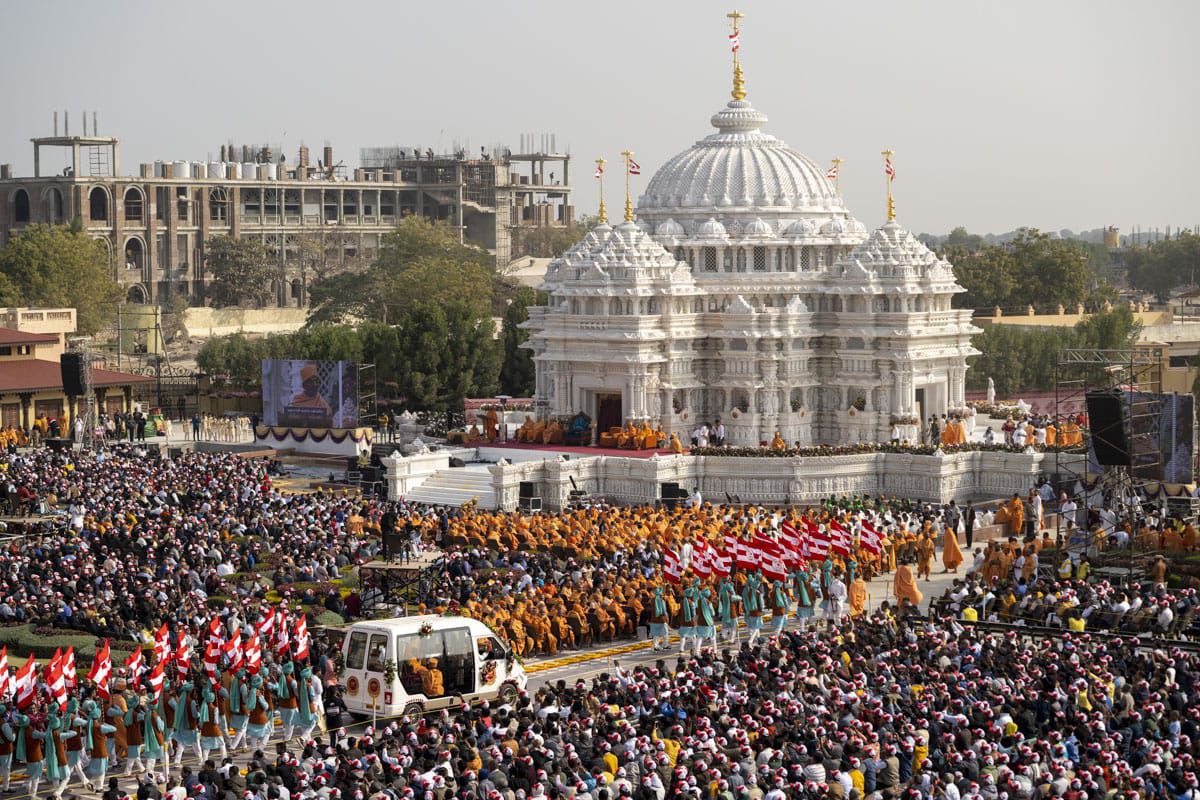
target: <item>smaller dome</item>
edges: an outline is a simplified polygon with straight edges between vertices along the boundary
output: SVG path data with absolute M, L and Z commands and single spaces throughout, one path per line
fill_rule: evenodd
M 857 234 L 866 234 L 866 226 L 855 218 L 851 217 L 849 221 L 850 232 Z
M 719 222 L 713 218 L 711 218 L 700 225 L 696 233 L 697 238 L 725 238 L 727 234 L 726 228 Z
M 814 236 L 817 232 L 817 226 L 812 220 L 806 219 L 802 219 L 793 223 L 788 230 L 788 234 L 795 237 L 809 237 Z
M 770 224 L 760 218 L 757 218 L 747 226 L 744 231 L 744 235 L 748 237 L 769 237 L 773 235 L 773 231 Z
M 847 231 L 848 226 L 845 220 L 838 218 L 834 218 L 822 225 L 821 232 L 824 235 L 839 235 L 843 234 Z
M 670 217 L 666 220 L 659 224 L 655 232 L 657 236 L 682 238 L 685 234 L 684 227 Z

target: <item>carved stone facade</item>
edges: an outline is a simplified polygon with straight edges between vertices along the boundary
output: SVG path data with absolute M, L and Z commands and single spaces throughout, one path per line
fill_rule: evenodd
M 570 415 L 582 410 L 604 425 L 642 419 L 684 438 L 701 422 L 722 418 L 730 445 L 756 445 L 770 440 L 777 430 L 790 443 L 877 441 L 888 437 L 890 416 L 923 418 L 965 406 L 964 377 L 971 346 L 970 312 L 951 309 L 951 297 L 960 291 L 950 267 L 893 220 L 871 233 L 846 210 L 836 189 L 812 161 L 761 129 L 767 118 L 744 100 L 733 100 L 711 119 L 717 131 L 663 164 L 640 199 L 636 222 L 600 226 L 549 267 L 543 287 L 550 299 L 545 307 L 531 309 L 527 326 L 537 371 L 536 395 L 543 415 Z

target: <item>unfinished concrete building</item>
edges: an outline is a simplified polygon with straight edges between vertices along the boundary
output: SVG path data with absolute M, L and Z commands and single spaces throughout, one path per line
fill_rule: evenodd
M 159 161 L 141 164 L 137 175 L 122 175 L 118 138 L 93 134 L 59 135 L 56 115 L 54 136 L 33 139 L 34 176 L 14 177 L 10 165 L 0 163 L 0 245 L 29 224 L 66 224 L 78 217 L 86 233 L 106 243 L 115 279 L 125 287 L 130 302 L 161 303 L 180 295 L 196 306 L 206 303 L 206 243 L 213 236 L 258 237 L 278 264 L 278 276 L 272 280 L 272 296 L 277 305 L 306 306 L 309 286 L 323 274 L 366 265 L 379 250 L 381 238 L 406 215 L 420 215 L 458 227 L 463 240 L 488 249 L 500 269 L 519 256 L 523 230 L 571 224 L 569 155 L 537 152 L 513 154 L 502 148 L 468 159 L 463 151 L 444 156 L 416 147 L 383 164 L 367 163 L 351 170 L 336 161 L 328 144 L 314 166 L 305 146 L 292 164 L 270 147 L 221 145 L 219 158 L 211 161 Z

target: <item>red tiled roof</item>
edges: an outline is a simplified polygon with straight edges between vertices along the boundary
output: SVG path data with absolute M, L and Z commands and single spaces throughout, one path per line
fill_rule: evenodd
M 0 327 L 0 345 L 56 343 L 60 341 L 58 334 L 42 334 L 26 332 L 4 327 Z
M 38 359 L 25 359 L 23 360 L 0 361 L 0 393 L 8 393 L 53 390 L 62 391 L 62 385 L 60 363 Z M 155 378 L 95 368 L 93 368 L 93 386 L 98 387 L 120 386 L 138 383 L 151 382 Z

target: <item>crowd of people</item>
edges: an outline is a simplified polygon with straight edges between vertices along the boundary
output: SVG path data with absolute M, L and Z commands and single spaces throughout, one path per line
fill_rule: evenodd
M 674 509 L 603 507 L 529 516 L 469 509 L 433 510 L 325 493 L 285 494 L 275 489 L 265 462 L 223 454 L 188 454 L 164 461 L 133 449 L 92 453 L 34 449 L 10 453 L 0 468 L 25 499 L 65 513 L 6 541 L 0 572 L 0 623 L 75 630 L 146 651 L 146 657 L 58 688 L 53 669 L 38 669 L 26 695 L 13 675 L 0 719 L 0 772 L 5 790 L 20 779 L 29 793 L 63 794 L 89 783 L 111 797 L 302 798 L 653 798 L 677 797 L 1000 800 L 1195 799 L 1200 712 L 1195 653 L 1144 639 L 1188 636 L 1200 599 L 1191 588 L 1170 588 L 1157 566 L 1144 581 L 1116 585 L 1088 574 L 1086 551 L 1046 574 L 1040 559 L 1062 539 L 1015 535 L 964 553 L 957 540 L 976 523 L 972 509 L 887 498 L 841 498 L 807 509 L 730 508 L 697 503 Z M 547 683 L 509 703 L 492 702 L 342 731 L 337 711 L 337 657 L 301 633 L 297 604 L 354 617 L 360 597 L 334 582 L 379 554 L 379 534 L 401 530 L 445 551 L 443 564 L 419 590 L 423 610 L 467 614 L 489 622 L 524 657 L 641 636 L 653 637 L 658 663 L 612 668 L 591 681 Z M 920 585 L 937 570 L 962 575 L 927 611 Z M 887 575 L 887 597 L 872 610 L 866 584 Z M 972 621 L 1008 622 L 1030 631 L 987 632 Z M 1074 632 L 1069 638 L 1028 635 L 1046 625 Z M 280 647 L 270 626 L 292 633 Z M 259 648 L 257 664 L 245 652 L 252 639 Z

